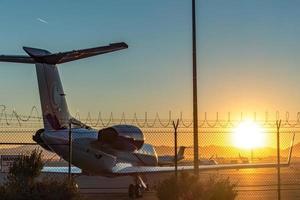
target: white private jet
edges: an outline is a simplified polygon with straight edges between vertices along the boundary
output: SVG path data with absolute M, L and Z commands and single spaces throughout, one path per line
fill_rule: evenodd
M 213 155 L 209 158 L 205 158 L 199 159 L 199 164 L 202 165 L 216 165 L 219 163 L 217 161 L 213 159 L 214 155 Z
M 70 115 L 57 67 L 56 65 L 76 60 L 98 55 L 129 48 L 126 43 L 115 43 L 107 46 L 93 48 L 59 53 L 50 53 L 49 51 L 35 48 L 23 47 L 28 56 L 24 56 L 0 55 L 0 61 L 5 62 L 35 64 L 38 82 L 42 113 L 44 128 L 37 131 L 33 138 L 39 145 L 47 150 L 54 152 L 65 160 L 69 161 L 69 142 L 69 124 L 72 125 L 70 130 L 72 134 L 72 152 L 71 163 L 76 167 L 72 167 L 72 173 L 78 173 L 110 177 L 121 176 L 131 176 L 135 178 L 135 184 L 129 185 L 129 196 L 142 197 L 142 191 L 147 187 L 140 176 L 144 174 L 170 172 L 174 172 L 175 166 L 159 166 L 159 160 L 163 160 L 163 158 L 158 157 L 153 146 L 144 142 L 144 137 L 143 133 L 138 127 L 131 125 L 117 125 L 99 130 L 93 129 L 77 120 Z M 262 163 L 254 164 L 250 163 L 248 164 L 227 164 L 205 165 L 199 165 L 199 171 L 251 168 L 273 168 L 278 166 L 274 163 Z M 68 168 L 55 168 L 44 167 L 43 172 L 68 172 Z M 178 166 L 178 171 L 192 171 L 194 166 Z M 287 162 L 281 164 L 282 167 L 290 165 L 292 147 Z
M 163 156 L 158 156 L 158 166 L 173 165 L 174 165 L 176 160 L 175 157 L 176 156 L 168 155 L 161 155 Z M 177 162 L 179 162 L 183 160 L 184 158 L 184 152 L 186 147 L 184 146 L 180 146 L 177 154 Z

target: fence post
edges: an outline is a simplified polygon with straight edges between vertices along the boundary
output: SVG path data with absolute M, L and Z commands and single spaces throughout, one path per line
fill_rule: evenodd
M 72 173 L 71 171 L 72 155 L 72 129 L 71 131 L 72 126 L 71 128 L 72 124 L 70 120 L 69 123 L 69 131 L 68 129 L 69 133 L 68 131 L 69 135 L 69 145 L 68 143 L 69 151 L 69 155 L 68 170 L 68 176 L 70 182 L 71 180 Z
M 174 158 L 176 159 L 174 159 L 175 165 L 175 176 L 177 182 L 178 169 L 177 171 L 177 162 L 178 158 L 177 151 L 177 131 L 179 123 L 179 119 L 177 119 L 176 124 L 173 120 L 174 135 L 174 150 L 175 154 Z
M 277 134 L 277 177 L 278 181 L 277 190 L 278 196 L 278 200 L 281 200 L 281 187 L 280 170 L 280 132 L 281 120 L 277 121 L 276 120 Z

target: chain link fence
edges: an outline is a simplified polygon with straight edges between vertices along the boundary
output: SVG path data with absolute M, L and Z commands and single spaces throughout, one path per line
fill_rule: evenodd
M 268 162 L 277 163 L 276 150 L 276 120 L 281 118 L 277 112 L 271 120 L 266 112 L 264 119 L 257 119 L 255 113 L 251 120 L 254 124 L 263 130 L 265 136 L 263 145 L 253 148 L 242 148 L 238 143 L 242 141 L 235 141 L 235 132 L 237 127 L 248 119 L 241 114 L 239 120 L 232 120 L 230 113 L 224 118 L 220 119 L 219 114 L 215 114 L 215 119 L 208 119 L 208 115 L 204 112 L 203 119 L 199 121 L 199 150 L 200 161 L 209 161 L 213 160 L 215 164 L 263 163 Z M 102 118 L 101 113 L 95 118 L 89 114 L 84 119 L 77 113 L 76 118 L 91 126 L 96 129 L 101 129 L 112 125 L 121 124 L 129 124 L 137 126 L 143 131 L 147 143 L 154 145 L 158 155 L 174 155 L 174 130 L 172 123 L 175 119 L 170 111 L 168 119 L 161 119 L 158 114 L 151 118 L 145 113 L 143 119 L 139 119 L 135 113 L 130 119 L 123 113 L 120 118 L 115 118 L 112 113 L 107 119 Z M 43 127 L 42 119 L 38 116 L 38 112 L 35 107 L 31 110 L 30 115 L 19 115 L 14 111 L 8 115 L 4 108 L 0 114 L 0 155 L 16 155 L 29 153 L 36 148 L 41 148 L 31 139 L 37 130 Z M 217 175 L 221 177 L 229 177 L 230 180 L 237 183 L 238 199 L 263 199 L 276 197 L 277 193 L 277 168 L 270 169 L 252 169 L 200 172 L 200 178 L 204 179 Z M 300 164 L 299 160 L 300 152 L 299 138 L 300 126 L 299 114 L 297 114 L 295 120 L 291 120 L 287 112 L 282 121 L 280 129 L 280 158 L 281 162 L 285 162 L 288 158 L 292 138 L 294 134 L 296 135 L 294 149 L 292 156 L 292 162 L 290 167 L 281 169 L 281 191 L 283 199 L 290 199 L 299 198 L 300 194 L 300 174 L 299 170 Z M 193 164 L 193 135 L 192 120 L 184 119 L 182 112 L 178 117 L 179 121 L 178 134 L 178 146 L 185 146 L 186 150 L 184 155 L 185 159 L 178 164 Z M 95 185 L 87 184 L 83 184 L 79 186 L 83 191 L 92 193 L 101 191 L 104 189 L 113 192 L 121 190 L 127 190 L 126 186 L 111 184 L 115 187 L 106 187 L 100 184 Z M 67 166 L 68 163 L 53 153 L 43 150 L 43 158 L 47 166 Z M 163 177 L 154 175 L 146 178 L 154 186 Z M 2 180 L 6 173 L 1 173 Z

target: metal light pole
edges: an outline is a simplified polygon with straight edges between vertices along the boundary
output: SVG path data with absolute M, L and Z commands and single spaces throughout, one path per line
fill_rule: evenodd
M 199 164 L 198 145 L 198 113 L 197 94 L 197 57 L 196 38 L 196 0 L 192 0 L 192 34 L 193 52 L 192 50 L 193 56 L 193 122 L 194 142 L 194 171 L 195 175 L 199 176 Z
M 281 120 L 277 121 L 276 120 L 277 134 L 277 178 L 278 183 L 277 188 L 278 200 L 281 200 L 281 186 L 280 169 L 280 132 Z

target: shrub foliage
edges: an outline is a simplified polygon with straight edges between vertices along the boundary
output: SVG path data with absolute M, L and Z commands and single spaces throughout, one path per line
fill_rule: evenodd
M 37 180 L 41 173 L 41 169 L 43 168 L 44 164 L 42 161 L 42 152 L 38 150 L 34 150 L 30 155 L 21 155 L 20 159 L 16 161 L 10 169 L 6 182 L 0 187 L 0 199 L 7 200 L 41 200 L 39 199 L 48 200 L 57 200 L 55 199 L 74 200 L 81 199 L 80 195 L 75 183 L 74 179 L 57 180 L 46 178 L 41 180 Z
M 225 179 L 219 178 L 215 176 L 212 176 L 207 180 L 200 181 L 198 177 L 192 174 L 188 173 L 180 173 L 177 178 L 177 182 L 175 176 L 171 176 L 170 178 L 166 179 L 158 184 L 156 191 L 157 193 L 157 197 L 161 200 L 221 200 L 233 200 L 237 197 L 237 193 L 234 189 L 237 185 L 230 182 L 229 178 Z

